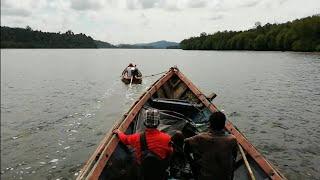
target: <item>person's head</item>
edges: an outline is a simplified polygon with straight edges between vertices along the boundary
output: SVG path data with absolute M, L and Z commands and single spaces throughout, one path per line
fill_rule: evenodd
M 209 125 L 212 130 L 221 130 L 225 127 L 226 117 L 222 112 L 219 111 L 212 113 L 209 119 Z
M 128 66 L 130 67 L 133 67 L 133 64 L 131 63 L 130 62 Z
M 145 115 L 144 124 L 147 128 L 157 128 L 160 123 L 160 114 L 159 110 L 155 109 L 149 109 L 145 111 Z

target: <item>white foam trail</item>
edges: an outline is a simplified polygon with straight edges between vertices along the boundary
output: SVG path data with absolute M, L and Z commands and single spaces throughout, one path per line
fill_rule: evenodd
M 53 163 L 58 162 L 59 159 L 51 159 L 53 160 L 49 161 L 49 163 Z

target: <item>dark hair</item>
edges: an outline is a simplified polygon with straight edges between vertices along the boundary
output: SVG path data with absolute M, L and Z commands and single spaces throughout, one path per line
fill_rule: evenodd
M 222 130 L 225 126 L 226 117 L 222 112 L 218 111 L 216 112 L 215 112 L 209 117 L 209 121 L 210 127 L 212 130 Z

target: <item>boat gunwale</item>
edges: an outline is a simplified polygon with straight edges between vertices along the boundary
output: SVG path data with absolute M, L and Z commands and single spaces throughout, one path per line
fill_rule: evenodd
M 267 176 L 273 180 L 286 179 L 277 169 L 273 167 L 273 165 L 269 162 L 267 160 L 247 139 L 242 133 L 237 130 L 230 120 L 227 120 L 225 127 L 228 131 L 236 137 L 237 141 L 243 148 L 267 175 Z M 219 111 L 217 107 L 209 101 L 203 93 L 187 78 L 184 74 L 179 71 L 176 71 L 176 73 L 179 77 L 189 88 L 202 102 L 208 108 L 213 112 Z
M 112 131 L 117 128 L 123 131 L 125 131 L 138 113 L 142 107 L 157 90 L 160 89 L 163 84 L 172 77 L 174 73 L 171 67 L 169 71 L 168 71 L 160 78 L 149 87 L 146 92 L 142 94 L 138 100 L 134 102 L 130 109 L 127 112 L 121 120 L 117 121 L 113 128 L 109 130 L 103 139 L 94 153 L 90 157 L 82 169 L 77 179 L 78 180 L 85 178 L 88 179 L 97 179 L 101 173 L 110 156 L 106 156 L 107 154 L 107 149 L 111 156 L 119 141 L 117 137 L 113 135 Z M 98 160 L 95 162 L 96 156 L 100 156 Z M 86 178 L 85 176 L 88 174 Z
M 138 100 L 134 102 L 130 109 L 124 115 L 122 119 L 116 122 L 112 129 L 110 129 L 97 148 L 85 165 L 82 169 L 77 179 L 98 179 L 106 164 L 116 147 L 119 141 L 117 137 L 111 133 L 112 131 L 117 128 L 123 131 L 125 131 L 143 106 L 155 92 L 160 89 L 162 85 L 170 79 L 174 74 L 178 76 L 197 97 L 211 112 L 219 111 L 217 107 L 207 99 L 207 98 L 188 78 L 175 67 L 172 67 L 160 78 L 148 88 L 146 92 L 142 94 Z M 225 129 L 235 136 L 238 142 L 243 148 L 266 174 L 270 179 L 275 180 L 282 179 L 286 179 L 271 163 L 267 161 L 265 157 L 249 142 L 245 136 L 234 127 L 230 120 L 227 120 L 226 127 L 225 125 Z M 95 160 L 98 155 L 100 156 L 96 162 Z M 87 173 L 88 177 L 84 177 Z
M 121 75 L 122 80 L 123 79 L 130 80 L 132 79 L 127 76 Z M 135 76 L 134 79 L 142 79 L 142 76 Z

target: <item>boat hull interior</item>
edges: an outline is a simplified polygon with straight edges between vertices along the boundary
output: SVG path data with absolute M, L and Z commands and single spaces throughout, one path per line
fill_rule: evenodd
M 132 106 L 105 136 L 96 150 L 87 162 L 81 171 L 77 179 L 97 179 L 126 180 L 139 179 L 135 162 L 133 150 L 120 142 L 116 136 L 112 134 L 112 130 L 117 128 L 123 131 L 127 134 L 139 133 L 144 131 L 143 121 L 144 111 L 151 108 L 160 110 L 161 119 L 158 129 L 173 136 L 177 131 L 181 131 L 186 138 L 202 132 L 208 131 L 208 120 L 210 115 L 214 112 L 219 110 L 211 102 L 215 95 L 206 96 L 199 91 L 193 83 L 188 79 L 174 66 L 164 75 L 153 84 Z M 228 120 L 225 127 L 226 131 L 234 135 L 239 143 L 237 156 L 234 169 L 234 179 L 239 180 L 243 180 L 252 179 L 249 172 L 248 163 L 252 171 L 253 176 L 258 180 L 272 179 L 276 180 L 285 178 L 278 170 L 271 165 L 232 123 Z M 168 179 L 195 179 L 194 174 L 198 167 L 186 158 L 181 161 L 171 161 L 168 171 Z M 175 173 L 177 169 L 180 173 Z M 185 157 L 185 153 L 181 156 Z M 248 162 L 247 166 L 245 162 Z
M 173 77 L 162 86 L 148 101 L 139 112 L 135 119 L 129 126 L 126 131 L 126 134 L 132 134 L 138 132 L 143 132 L 145 128 L 143 124 L 144 115 L 143 111 L 150 108 L 160 109 L 161 117 L 160 124 L 158 129 L 171 135 L 172 136 L 177 131 L 181 131 L 185 137 L 190 137 L 202 131 L 207 131 L 209 117 L 212 112 L 203 104 L 199 100 L 178 77 Z M 132 150 L 121 143 L 119 143 L 100 176 L 99 179 L 139 179 L 136 174 L 135 164 L 133 152 Z M 238 153 L 234 175 L 234 179 L 244 180 L 248 179 L 247 170 L 240 155 Z M 258 180 L 268 179 L 268 177 L 252 159 L 248 158 L 250 164 L 256 178 Z M 192 170 L 188 171 L 184 177 L 174 177 L 168 173 L 169 175 L 168 179 L 195 179 L 192 176 Z

